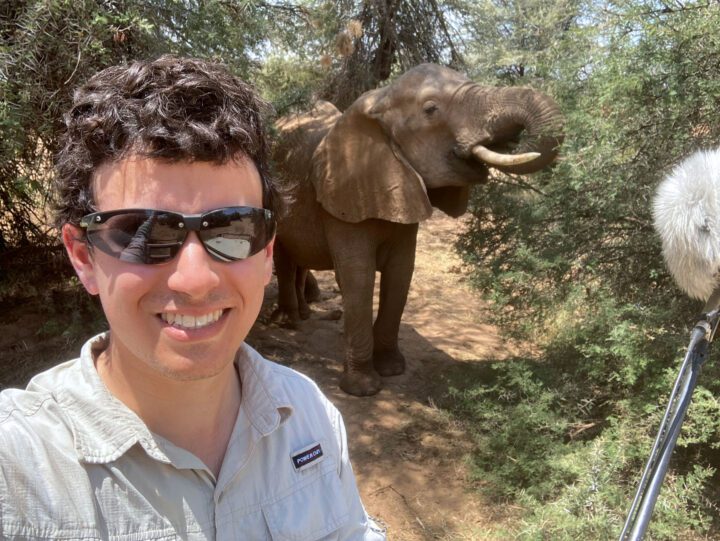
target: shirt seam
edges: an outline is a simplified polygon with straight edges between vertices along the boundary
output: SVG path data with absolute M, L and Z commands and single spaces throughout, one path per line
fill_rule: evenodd
M 79 526 L 75 528 L 65 528 L 59 529 L 50 526 L 46 528 L 41 528 L 34 526 L 29 526 L 21 521 L 4 520 L 0 522 L 2 536 L 23 537 L 29 536 L 39 539 L 48 539 L 49 535 L 53 536 L 52 539 L 57 539 L 58 534 L 61 538 L 72 539 L 77 539 L 77 536 L 82 534 L 84 539 L 93 539 L 102 540 L 102 536 L 94 535 L 90 537 L 84 537 L 89 534 L 97 534 L 97 528 L 92 526 Z M 207 521 L 206 525 L 203 529 L 199 522 L 197 528 L 178 528 L 171 526 L 160 529 L 153 529 L 123 534 L 118 533 L 114 534 L 108 534 L 108 538 L 116 540 L 131 539 L 140 535 L 149 535 L 167 537 L 176 537 L 177 535 L 203 533 L 208 530 L 212 529 L 214 525 L 212 521 Z M 19 533 L 7 534 L 7 528 L 17 529 Z M 5 537 L 0 537 L 0 539 L 5 539 Z
M 47 393 L 47 395 L 41 400 L 39 402 L 32 412 L 30 409 L 26 409 L 16 405 L 14 405 L 7 410 L 5 410 L 6 415 L 4 417 L 0 417 L 0 424 L 3 424 L 9 420 L 10 420 L 14 413 L 19 413 L 25 418 L 34 416 L 40 411 L 45 403 L 49 401 L 53 401 L 54 398 L 56 404 L 57 402 L 53 393 Z
M 254 357 L 248 364 L 248 368 L 252 371 L 255 384 L 260 384 L 263 392 L 268 398 L 271 406 L 275 414 L 280 417 L 278 410 L 280 406 L 277 405 L 265 382 L 258 372 Z M 280 424 L 279 420 L 273 419 L 274 422 L 272 428 L 267 433 L 257 426 L 255 422 L 254 415 L 249 415 L 251 423 L 255 429 L 265 436 L 266 436 L 273 432 L 278 428 Z M 254 356 L 253 352 L 248 351 L 243 347 L 243 353 L 249 357 Z M 265 414 L 261 413 L 262 420 L 266 419 Z M 257 408 L 252 408 L 253 413 L 257 411 Z
M 79 526 L 76 528 L 69 529 L 65 528 L 61 529 L 51 527 L 41 528 L 34 526 L 30 526 L 23 522 L 10 520 L 2 520 L 0 532 L 3 540 L 6 536 L 17 537 L 25 537 L 29 536 L 39 539 L 48 539 L 49 534 L 54 539 L 58 539 L 58 535 L 62 536 L 67 539 L 76 539 L 78 534 L 96 534 L 97 530 L 91 526 L 83 527 Z M 8 528 L 17 529 L 17 533 L 7 533 Z M 86 539 L 102 539 L 98 536 L 86 537 Z

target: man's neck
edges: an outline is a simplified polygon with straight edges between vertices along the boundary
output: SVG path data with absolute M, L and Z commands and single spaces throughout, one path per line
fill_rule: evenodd
M 177 380 L 152 370 L 146 370 L 139 374 L 134 371 L 135 363 L 124 363 L 117 351 L 113 352 L 112 345 L 97 356 L 96 365 L 99 375 L 111 393 L 137 414 L 150 430 L 182 448 L 195 454 L 217 477 L 234 427 L 241 400 L 241 385 L 232 361 L 218 375 L 198 380 Z

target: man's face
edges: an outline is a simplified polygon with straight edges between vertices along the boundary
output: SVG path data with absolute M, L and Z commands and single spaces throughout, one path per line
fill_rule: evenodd
M 255 321 L 261 307 L 265 286 L 270 280 L 272 268 L 272 244 L 248 259 L 227 263 L 211 258 L 194 232 L 190 233 L 177 256 L 168 263 L 151 265 L 124 262 L 96 249 L 88 253 L 86 243 L 73 242 L 67 233 L 78 234 L 67 225 L 63 233 L 72 261 L 83 283 L 90 293 L 99 294 L 111 331 L 111 363 L 119 362 L 139 373 L 158 373 L 175 380 L 195 380 L 215 376 L 228 366 Z M 97 171 L 94 181 L 96 205 L 100 211 L 133 208 L 161 209 L 188 214 L 198 214 L 222 207 L 237 206 L 262 207 L 262 191 L 259 175 L 252 161 L 230 162 L 221 166 L 200 162 L 167 163 L 143 158 L 130 158 L 117 163 L 105 165 Z

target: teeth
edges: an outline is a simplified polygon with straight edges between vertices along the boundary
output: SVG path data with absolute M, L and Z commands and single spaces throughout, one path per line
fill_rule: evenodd
M 191 315 L 165 312 L 161 313 L 161 318 L 167 323 L 176 327 L 188 329 L 194 329 L 203 327 L 211 324 L 217 321 L 221 317 L 223 310 L 216 310 L 216 311 L 196 317 Z

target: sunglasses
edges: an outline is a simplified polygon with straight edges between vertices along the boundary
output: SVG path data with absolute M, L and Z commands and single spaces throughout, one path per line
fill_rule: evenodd
M 272 212 L 266 209 L 239 206 L 222 208 L 199 214 L 188 214 L 152 209 L 126 209 L 88 214 L 81 219 L 80 227 L 86 229 L 87 241 L 89 245 L 113 257 L 130 263 L 147 264 L 160 264 L 168 262 L 176 256 L 191 231 L 195 231 L 209 255 L 222 262 L 230 262 L 245 259 L 259 252 L 268 245 L 275 233 L 276 223 Z

